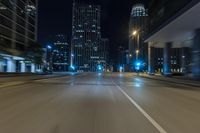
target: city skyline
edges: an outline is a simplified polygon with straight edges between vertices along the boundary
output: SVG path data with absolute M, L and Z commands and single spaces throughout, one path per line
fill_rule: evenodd
M 104 0 L 59 0 L 55 1 L 45 0 L 0 0 L 0 119 L 0 133 L 134 133 L 199 133 L 200 129 L 200 105 L 200 18 L 200 0 Z
M 73 3 L 72 30 L 71 51 L 71 61 L 72 59 L 71 67 L 80 72 L 93 72 L 97 71 L 97 65 L 100 65 L 100 58 L 101 38 L 101 24 L 100 26 L 101 20 L 101 8 L 99 5 L 89 4 L 75 2 Z
M 140 2 L 146 4 L 146 0 L 140 1 L 131 1 L 123 2 L 123 3 L 119 0 L 98 0 L 94 1 L 90 0 L 78 0 L 84 3 L 97 4 L 101 5 L 102 9 L 101 10 L 101 27 L 102 37 L 104 37 L 109 38 L 110 42 L 110 46 L 113 51 L 110 52 L 111 56 L 111 58 L 114 58 L 114 56 L 117 52 L 117 47 L 120 45 L 124 45 L 124 47 L 128 48 L 128 40 L 129 28 L 128 23 L 129 25 L 130 12 L 134 4 Z M 50 1 L 48 1 L 48 6 L 46 6 L 45 0 L 43 1 L 39 1 L 40 4 L 39 9 L 39 15 L 40 13 L 39 20 L 39 42 L 41 43 L 45 43 L 45 38 L 48 38 L 49 33 L 50 34 L 54 34 L 54 35 L 58 33 L 66 34 L 69 42 L 67 43 L 70 43 L 72 29 L 71 31 L 72 22 L 71 18 L 72 16 L 72 4 L 73 0 L 69 0 L 67 1 L 63 0 L 59 0 L 58 4 Z

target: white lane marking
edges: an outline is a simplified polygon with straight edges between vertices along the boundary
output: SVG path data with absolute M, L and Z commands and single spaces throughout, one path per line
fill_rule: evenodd
M 167 133 L 153 118 L 141 107 L 139 107 L 141 106 L 137 104 L 137 102 L 132 99 L 123 89 L 114 82 L 113 82 L 117 87 L 121 93 L 125 96 L 126 96 L 127 99 L 141 112 L 146 118 L 147 119 L 148 119 L 151 124 L 161 133 Z

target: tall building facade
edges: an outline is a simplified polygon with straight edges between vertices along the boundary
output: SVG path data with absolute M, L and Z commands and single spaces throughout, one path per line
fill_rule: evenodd
M 109 39 L 105 38 L 102 38 L 101 41 L 100 48 L 99 46 L 100 52 L 100 58 L 99 62 L 103 67 L 104 71 L 106 71 L 106 70 L 109 66 Z
M 159 48 L 163 48 L 163 63 L 162 67 L 164 75 L 169 75 L 173 74 L 175 67 L 180 69 L 182 73 L 186 74 L 190 73 L 196 78 L 200 78 L 200 44 L 199 46 L 200 40 L 200 21 L 197 17 L 200 11 L 200 0 L 179 0 L 175 1 L 165 0 L 160 1 L 158 0 L 150 0 L 149 4 L 150 28 L 149 32 L 146 37 L 144 41 L 148 43 L 149 62 L 148 66 L 150 74 L 155 72 L 155 63 L 156 61 L 154 57 L 155 53 L 155 49 Z M 180 56 L 177 58 L 176 56 L 176 62 L 172 61 L 176 53 L 179 53 Z
M 129 29 L 129 47 L 130 65 L 130 69 L 133 70 L 134 70 L 135 62 L 138 60 L 143 61 L 141 62 L 147 63 L 148 57 L 147 58 L 148 52 L 148 47 L 143 43 L 144 36 L 148 29 L 148 12 L 145 8 L 143 4 L 135 4 L 132 9 L 130 16 Z
M 35 68 L 34 64 L 29 61 L 26 60 L 24 53 L 27 49 L 29 46 L 34 45 L 37 40 L 37 15 L 38 1 L 36 0 L 1 0 L 0 3 L 0 72 L 33 72 Z
M 63 72 L 68 71 L 70 65 L 68 64 L 70 64 L 70 60 L 69 55 L 70 57 L 70 46 L 67 42 L 67 40 L 66 36 L 62 34 L 57 34 L 59 35 L 55 35 L 53 38 L 52 45 L 53 43 L 52 50 L 52 63 L 53 71 L 59 72 Z
M 192 71 L 189 69 L 191 64 L 191 48 L 185 47 L 182 48 L 171 48 L 171 58 L 170 56 L 171 72 L 174 73 L 181 73 L 185 72 L 188 73 Z M 164 53 L 164 49 L 162 48 L 156 47 L 158 48 L 154 48 L 154 56 L 153 54 L 154 58 L 154 64 L 155 72 L 158 73 L 163 73 L 164 71 L 163 67 L 164 63 L 164 59 L 163 55 Z M 185 56 L 182 55 L 185 54 Z M 184 66 L 184 67 L 181 66 L 185 65 Z
M 125 49 L 125 48 L 121 46 L 119 47 L 118 48 L 118 56 L 117 54 L 118 58 L 117 56 L 118 59 L 117 66 L 118 64 L 117 69 L 118 71 L 123 72 L 121 71 L 125 72 L 129 71 L 129 50 Z
M 86 72 L 93 71 L 97 71 L 98 67 L 100 58 L 100 52 L 101 36 L 100 17 L 100 13 L 101 11 L 100 6 L 96 5 L 83 4 L 74 2 L 73 5 L 72 26 L 72 45 L 71 50 L 72 48 L 71 57 L 72 61 L 71 62 L 71 67 L 72 67 L 78 71 Z

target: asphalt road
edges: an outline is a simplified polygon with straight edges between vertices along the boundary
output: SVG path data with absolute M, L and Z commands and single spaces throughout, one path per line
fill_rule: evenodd
M 4 87 L 0 87 L 0 133 L 200 133 L 200 92 L 199 88 L 191 87 L 167 82 L 163 82 L 149 79 L 141 78 L 128 73 L 124 74 L 115 73 L 111 74 L 83 73 L 85 74 L 70 76 L 39 80 L 28 81 L 17 85 L 12 85 Z

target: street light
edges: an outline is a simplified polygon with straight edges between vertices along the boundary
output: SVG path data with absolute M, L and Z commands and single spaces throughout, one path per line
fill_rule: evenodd
M 136 62 L 136 66 L 139 67 L 141 66 L 141 63 L 140 62 Z
M 133 32 L 133 36 L 136 36 L 138 32 L 135 30 Z
M 70 66 L 73 71 L 75 70 L 75 67 L 72 65 Z
M 124 69 L 123 66 L 120 66 L 119 69 L 120 72 L 123 72 Z
M 52 52 L 52 48 L 51 44 L 47 44 L 46 46 L 47 50 L 47 61 L 48 63 L 47 68 L 50 72 L 54 71 L 52 69 L 53 65 L 53 61 Z
M 137 61 L 138 59 L 139 53 L 140 53 L 139 49 L 140 41 L 140 34 L 138 30 L 134 30 L 132 34 L 134 37 L 137 37 L 137 50 L 135 51 L 136 53 Z
M 141 62 L 137 61 L 136 60 L 135 66 L 136 72 L 137 70 L 137 75 L 139 75 L 139 71 L 141 66 Z
M 138 60 L 139 52 L 141 51 L 137 50 L 136 51 L 136 60 Z
M 136 50 L 136 54 L 139 54 L 140 51 L 138 50 Z
M 47 48 L 49 49 L 53 48 L 49 45 L 47 45 Z
M 103 67 L 100 65 L 98 65 L 97 68 L 99 72 L 102 72 L 103 71 Z
M 130 36 L 131 40 L 132 38 L 135 43 L 136 41 L 136 51 L 134 51 L 135 49 L 131 52 L 133 53 L 129 55 L 130 59 L 131 61 L 134 56 L 135 54 L 136 56 L 136 61 L 138 61 L 139 57 L 140 49 L 140 45 L 139 47 L 140 43 L 140 36 L 141 32 L 140 29 L 134 29 L 131 35 Z

